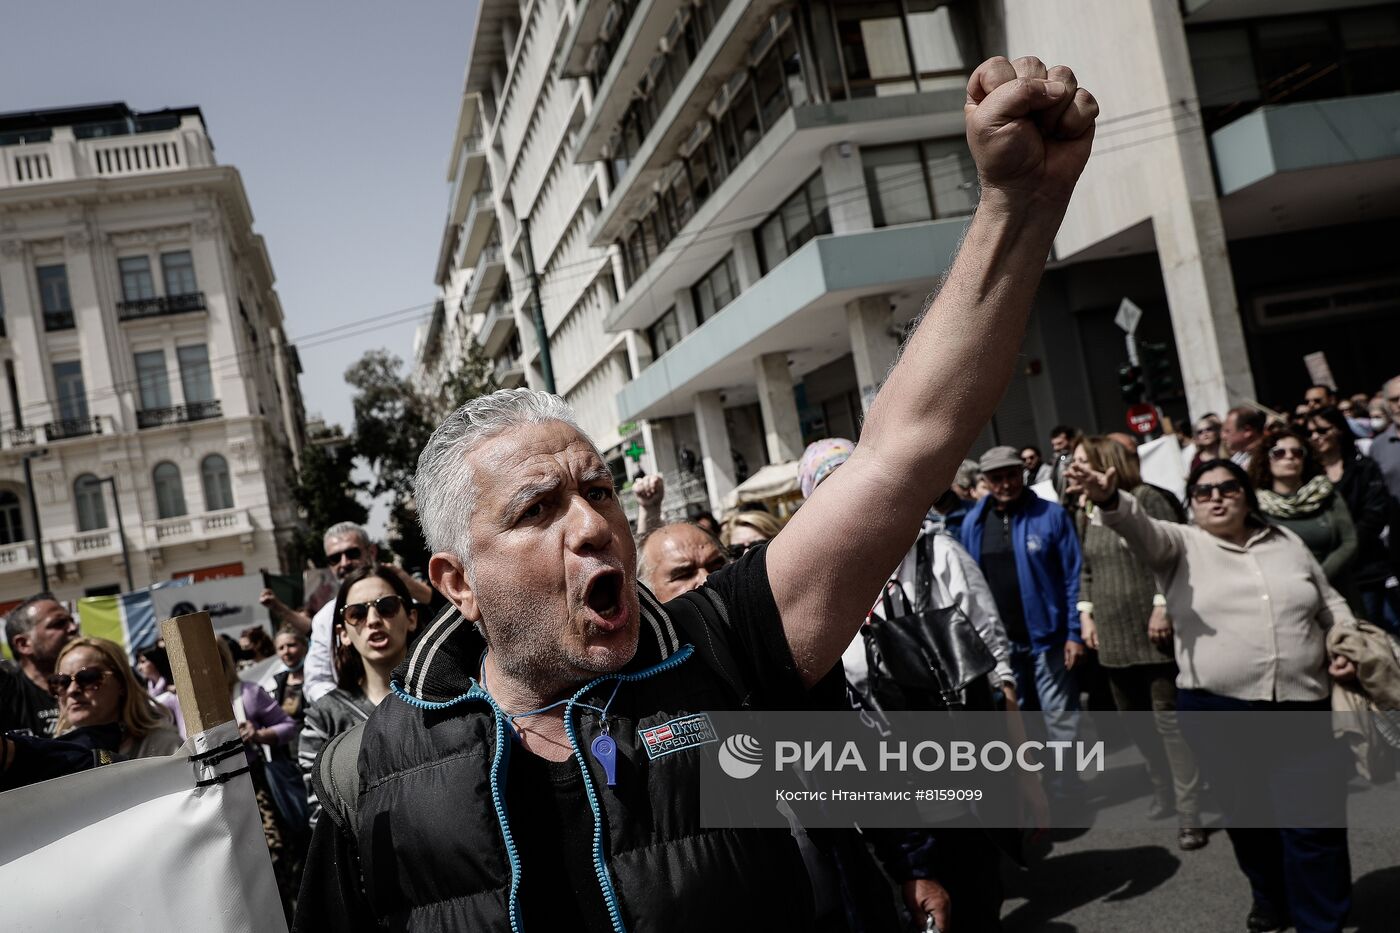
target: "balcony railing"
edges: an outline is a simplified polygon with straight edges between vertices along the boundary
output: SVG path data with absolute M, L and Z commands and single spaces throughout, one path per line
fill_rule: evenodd
M 138 428 L 143 429 L 221 417 L 221 401 L 213 400 L 137 411 Z
M 62 440 L 100 434 L 102 433 L 102 423 L 100 418 L 96 417 L 62 419 L 44 424 L 44 432 L 49 441 Z
M 163 316 L 206 310 L 204 292 L 194 292 L 186 294 L 120 301 L 117 306 L 119 319 L 124 321 L 129 320 Z
M 44 322 L 45 330 L 49 332 L 66 330 L 75 328 L 75 318 L 72 308 L 44 312 Z
M 12 544 L 0 545 L 0 573 L 27 569 L 36 565 L 36 552 L 32 541 L 21 541 Z
M 253 531 L 251 519 L 247 510 L 236 508 L 157 520 L 145 524 L 148 545 L 158 546 L 182 542 L 221 537 Z

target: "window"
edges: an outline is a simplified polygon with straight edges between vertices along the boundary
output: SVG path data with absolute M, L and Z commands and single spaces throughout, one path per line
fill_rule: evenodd
M 66 266 L 61 264 L 36 267 L 36 271 L 40 294 L 41 307 L 45 314 L 70 313 L 72 309 L 66 273 Z
M 234 503 L 228 466 L 224 457 L 218 454 L 211 454 L 201 461 L 201 477 L 204 493 L 206 511 L 215 511 L 234 508 Z
M 961 32 L 962 17 L 955 18 L 953 7 L 944 0 L 908 0 L 908 30 L 921 92 L 940 90 L 963 90 L 972 64 L 965 39 Z
M 207 345 L 200 344 L 181 347 L 177 348 L 177 356 L 185 402 L 188 405 L 215 401 L 207 349 Z
M 162 254 L 161 261 L 166 296 L 177 296 L 194 294 L 198 291 L 191 252 L 186 250 Z
M 681 336 L 676 308 L 672 307 L 665 312 L 654 324 L 647 328 L 647 336 L 654 358 L 659 358 L 671 348 L 681 341 Z
M 52 368 L 60 419 L 67 421 L 79 421 L 88 419 L 88 409 L 82 372 L 81 361 L 54 362 Z
M 158 517 L 162 519 L 177 517 L 187 514 L 180 472 L 176 464 L 164 462 L 157 465 L 153 471 L 153 480 L 156 496 Z
M 22 511 L 19 497 L 11 490 L 0 490 L 0 545 L 10 545 L 26 540 L 25 536 Z
M 734 257 L 731 251 L 694 286 L 693 293 L 697 321 L 697 325 L 704 323 L 730 303 L 737 295 L 739 291 Z
M 783 203 L 758 229 L 758 243 L 762 272 L 766 274 L 813 237 L 831 232 L 829 213 L 823 179 L 819 171 Z
M 134 358 L 139 388 L 140 408 L 145 411 L 169 408 L 171 404 L 169 385 L 163 349 L 136 353 Z
M 94 474 L 82 474 L 74 481 L 74 497 L 77 514 L 78 530 L 84 532 L 108 528 L 105 506 L 103 484 Z
M 933 216 L 923 175 L 923 168 L 917 144 L 905 144 L 865 150 L 861 152 L 868 193 L 870 198 L 874 225 L 878 227 L 930 220 Z
M 970 4 L 933 0 L 831 0 L 810 5 L 815 72 L 832 100 L 959 89 L 964 86 L 972 64 L 981 58 Z
M 976 171 L 965 143 L 958 139 L 945 139 L 865 149 L 861 153 L 874 224 L 878 227 L 966 215 L 976 207 Z
M 144 256 L 119 258 L 118 263 L 121 281 L 123 300 L 129 302 L 141 301 L 156 298 L 156 293 L 149 258 Z

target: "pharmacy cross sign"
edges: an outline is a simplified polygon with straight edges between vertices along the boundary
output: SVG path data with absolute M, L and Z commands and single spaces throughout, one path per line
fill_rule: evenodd
M 624 454 L 635 462 L 639 462 L 641 457 L 646 451 L 638 442 L 634 440 L 630 444 L 625 450 Z

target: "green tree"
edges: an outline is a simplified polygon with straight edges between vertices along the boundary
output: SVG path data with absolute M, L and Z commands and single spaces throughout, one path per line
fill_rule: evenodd
M 295 566 L 303 566 L 308 559 L 319 565 L 325 562 L 320 539 L 324 529 L 339 521 L 351 521 L 362 524 L 368 519 L 368 510 L 358 496 L 366 490 L 366 484 L 353 478 L 355 451 L 339 426 L 328 426 L 309 432 L 302 458 L 302 466 L 292 490 L 293 499 L 305 517 L 307 526 L 298 536 L 293 545 Z
M 389 545 L 407 568 L 425 570 L 429 555 L 418 522 L 412 499 L 414 478 L 419 454 L 444 416 L 465 402 L 496 389 L 491 362 L 474 339 L 463 345 L 459 365 L 449 373 L 439 391 L 427 393 L 413 383 L 399 357 L 384 350 L 371 350 L 345 372 L 345 379 L 354 389 L 353 407 L 355 422 L 353 445 L 355 454 L 365 460 L 375 477 L 369 488 L 371 496 L 387 495 L 390 499 Z

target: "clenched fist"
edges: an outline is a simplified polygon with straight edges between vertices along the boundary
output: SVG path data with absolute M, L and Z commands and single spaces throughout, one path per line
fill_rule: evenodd
M 644 509 L 660 505 L 665 492 L 663 474 L 657 473 L 638 478 L 633 485 L 633 491 L 638 502 Z
M 965 108 L 968 143 L 976 163 L 984 195 L 997 192 L 1020 198 L 1043 198 L 1061 202 L 1067 201 L 1091 151 L 1098 105 L 1087 89 L 1079 88 L 1073 70 L 1061 64 L 1048 69 L 1038 58 L 1026 56 L 1012 62 L 1001 56 L 985 60 L 969 78 Z

